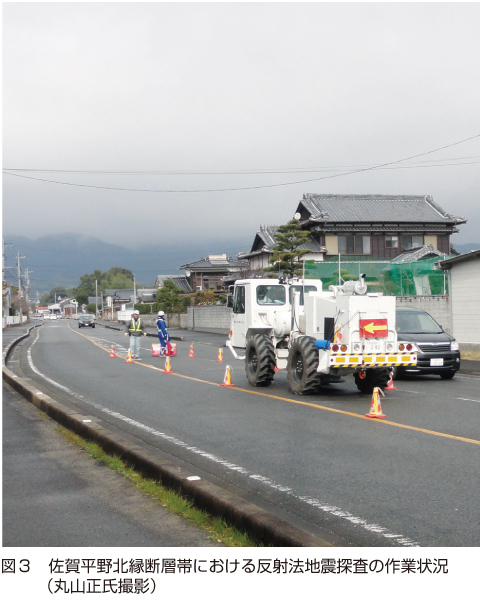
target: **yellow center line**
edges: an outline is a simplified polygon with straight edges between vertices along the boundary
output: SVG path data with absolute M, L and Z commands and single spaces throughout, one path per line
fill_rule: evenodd
M 294 404 L 344 415 L 364 420 L 370 422 L 374 421 L 379 424 L 400 428 L 463 442 L 476 445 L 480 445 L 480 440 L 471 439 L 417 427 L 382 419 L 381 420 L 373 419 L 367 417 L 356 413 L 319 405 L 307 402 L 283 397 L 252 390 L 235 387 L 235 391 L 261 396 Z M 201 383 L 215 386 L 219 386 L 220 384 L 205 380 L 181 374 L 176 373 L 172 371 L 170 375 Z M 110 352 L 98 344 L 93 340 L 87 336 L 73 330 L 68 322 L 69 328 L 75 333 L 77 333 L 91 342 L 106 352 Z M 141 363 L 134 361 L 137 365 L 159 371 L 163 373 L 163 370 L 154 366 Z

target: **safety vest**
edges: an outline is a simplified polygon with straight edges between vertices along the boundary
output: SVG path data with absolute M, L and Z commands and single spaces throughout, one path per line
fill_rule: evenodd
M 141 319 L 139 318 L 135 322 L 135 319 L 133 317 L 131 320 L 131 324 L 129 330 L 130 331 L 134 332 L 136 331 L 137 332 L 141 331 Z

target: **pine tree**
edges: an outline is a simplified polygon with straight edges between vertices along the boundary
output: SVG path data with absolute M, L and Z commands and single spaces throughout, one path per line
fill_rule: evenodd
M 292 219 L 285 225 L 279 226 L 275 235 L 274 235 L 276 243 L 273 249 L 274 253 L 270 261 L 275 265 L 264 270 L 273 273 L 279 273 L 288 279 L 302 275 L 302 263 L 301 258 L 310 251 L 298 249 L 309 240 L 310 236 L 308 231 L 301 230 L 299 221 Z

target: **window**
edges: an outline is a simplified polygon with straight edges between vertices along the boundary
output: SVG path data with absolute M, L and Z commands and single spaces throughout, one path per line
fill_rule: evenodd
M 237 314 L 245 314 L 245 286 L 239 286 L 235 288 L 234 302 L 233 305 L 233 312 Z
M 420 247 L 424 245 L 423 235 L 408 235 L 406 234 L 401 236 L 402 249 L 407 250 Z
M 395 235 L 396 236 L 390 235 L 386 235 L 385 238 L 385 247 L 388 248 L 398 248 L 399 244 L 399 237 Z
M 304 288 L 306 293 L 313 291 L 317 291 L 317 286 L 307 285 L 305 287 L 302 285 L 294 285 L 296 286 L 291 286 L 289 290 L 289 298 L 290 304 L 293 304 L 293 293 L 296 292 L 300 292 L 300 305 L 303 306 L 304 304 Z
M 428 313 L 420 312 L 407 312 L 397 311 L 396 316 L 396 328 L 399 333 L 440 333 L 443 331 L 440 325 Z
M 285 304 L 286 295 L 285 292 L 285 287 L 281 285 L 260 285 L 257 289 L 257 303 L 262 305 L 267 304 Z
M 342 254 L 352 255 L 367 254 L 371 254 L 370 236 L 358 235 L 352 235 L 346 236 L 340 235 L 342 236 L 338 236 L 338 252 Z

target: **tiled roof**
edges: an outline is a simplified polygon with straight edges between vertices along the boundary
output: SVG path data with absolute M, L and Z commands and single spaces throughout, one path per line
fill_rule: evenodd
M 182 292 L 187 293 L 192 293 L 193 291 L 188 281 L 184 275 L 158 275 L 155 282 L 159 287 L 163 287 L 164 283 L 168 280 L 172 281 L 177 288 Z
M 215 270 L 226 271 L 233 267 L 236 268 L 240 268 L 245 266 L 243 262 L 231 257 L 227 257 L 223 260 L 210 260 L 210 256 L 206 258 L 203 258 L 197 261 L 180 266 L 180 269 L 186 269 L 201 270 L 206 269 Z
M 147 302 L 155 302 L 156 300 L 156 292 L 157 292 L 156 288 L 151 288 L 153 289 L 141 289 L 137 290 L 137 296 L 140 301 Z
M 130 301 L 131 297 L 135 294 L 133 289 L 106 289 L 103 294 L 103 296 L 111 296 L 114 300 L 119 301 L 123 300 L 126 301 Z
M 247 252 L 239 254 L 239 258 L 248 258 L 263 253 L 273 253 L 273 249 L 276 243 L 275 236 L 279 226 L 261 225 L 259 230 L 256 235 L 250 252 Z M 319 253 L 327 250 L 314 239 L 310 239 L 299 247 L 299 250 L 309 250 L 310 252 Z
M 440 257 L 444 257 L 445 253 L 440 252 L 434 248 L 432 244 L 428 244 L 423 246 L 406 251 L 391 260 L 391 263 L 397 264 L 398 263 L 405 263 L 416 262 L 424 258 L 436 256 Z
M 453 225 L 467 222 L 464 218 L 450 215 L 434 202 L 432 196 L 380 195 L 346 195 L 324 194 L 304 194 L 303 199 L 299 204 L 297 210 L 302 216 L 302 221 L 307 220 L 321 222 L 346 222 L 351 223 L 366 222 L 441 223 Z

